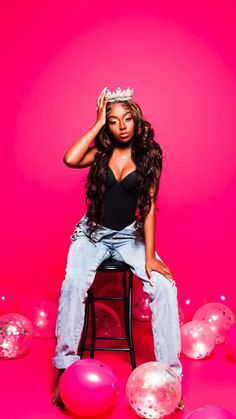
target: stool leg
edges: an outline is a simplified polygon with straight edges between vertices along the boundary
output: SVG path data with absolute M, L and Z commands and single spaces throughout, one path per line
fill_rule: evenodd
M 127 279 L 126 272 L 124 272 L 123 275 L 122 279 L 123 283 L 123 299 L 124 317 L 124 324 L 126 336 L 128 336 L 128 305 L 127 288 Z
M 95 309 L 94 294 L 92 289 L 91 291 L 90 305 L 91 307 L 91 324 L 92 328 L 91 339 L 91 347 L 93 348 L 95 347 L 96 331 L 96 313 Z M 90 358 L 94 358 L 94 349 L 91 349 L 90 352 Z
M 85 308 L 84 325 L 83 330 L 81 338 L 81 342 L 78 354 L 79 354 L 80 358 L 82 358 L 83 357 L 84 349 L 86 341 L 88 329 L 89 319 L 90 298 L 90 290 L 89 290 L 85 304 Z
M 130 354 L 132 369 L 136 369 L 136 364 L 135 357 L 133 340 L 132 329 L 132 276 L 133 276 L 131 271 L 129 272 L 128 283 L 128 295 L 127 292 L 127 281 L 126 272 L 124 272 L 123 278 L 123 282 L 124 304 L 124 320 L 129 349 L 130 349 Z

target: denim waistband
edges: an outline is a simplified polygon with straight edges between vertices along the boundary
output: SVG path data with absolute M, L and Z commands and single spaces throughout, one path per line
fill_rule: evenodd
M 135 230 L 134 225 L 135 225 L 135 221 L 121 230 L 114 230 L 101 225 L 98 225 L 97 229 L 91 234 L 91 240 L 95 242 L 99 241 L 102 237 L 113 234 L 113 238 L 117 238 L 117 239 L 122 237 L 125 238 L 129 238 L 134 237 Z M 88 216 L 84 215 L 78 224 L 78 225 L 84 233 L 84 234 L 88 235 L 89 233 L 89 229 L 87 225 Z

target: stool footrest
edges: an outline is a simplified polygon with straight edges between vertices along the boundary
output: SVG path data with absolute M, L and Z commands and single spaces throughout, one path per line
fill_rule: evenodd
M 93 297 L 94 300 L 123 300 L 123 301 L 128 299 L 125 297 Z
M 104 351 L 125 351 L 129 352 L 132 350 L 129 348 L 119 348 L 103 347 L 105 348 L 99 347 L 87 347 L 87 346 L 82 349 L 87 350 L 91 351 L 89 350 Z
M 104 337 L 100 336 L 99 338 L 99 336 L 94 339 L 99 340 L 128 340 L 128 338 L 126 337 Z

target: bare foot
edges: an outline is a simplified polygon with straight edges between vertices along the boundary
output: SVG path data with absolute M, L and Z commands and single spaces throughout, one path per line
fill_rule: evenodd
M 62 400 L 59 391 L 59 381 L 61 376 L 65 370 L 66 369 L 59 369 L 58 371 L 58 375 L 57 375 L 55 384 L 53 389 L 52 400 L 53 405 L 54 405 L 59 408 L 65 410 L 63 409 L 67 409 L 66 408 L 63 401 Z

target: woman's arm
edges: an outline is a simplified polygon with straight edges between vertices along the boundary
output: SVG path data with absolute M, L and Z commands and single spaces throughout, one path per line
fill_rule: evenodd
M 106 104 L 108 99 L 106 95 L 106 89 L 103 89 L 100 95 L 97 99 L 97 119 L 95 124 L 78 140 L 67 150 L 65 154 L 63 159 L 64 163 L 70 167 L 82 168 L 93 164 L 94 158 L 98 148 L 90 146 L 92 141 L 93 141 L 106 121 Z
M 153 197 L 151 207 L 149 212 L 145 218 L 144 225 L 145 251 L 145 265 L 147 274 L 150 279 L 152 278 L 151 271 L 153 270 L 158 272 L 165 276 L 168 279 L 174 279 L 170 270 L 163 262 L 156 258 L 155 253 L 155 226 L 156 222 L 155 205 L 155 200 Z M 153 196 L 153 191 L 151 191 L 151 195 Z
M 90 147 L 91 142 L 92 142 L 102 127 L 103 125 L 97 121 L 86 133 L 69 148 L 65 154 L 63 159 L 64 163 L 70 167 L 75 167 L 79 168 L 88 166 L 92 164 L 94 159 L 94 156 L 97 151 L 97 147 Z

